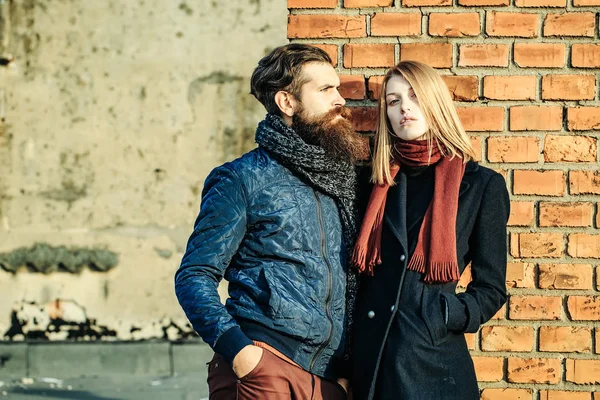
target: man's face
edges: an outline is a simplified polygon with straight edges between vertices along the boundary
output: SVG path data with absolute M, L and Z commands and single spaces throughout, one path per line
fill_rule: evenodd
M 309 81 L 302 86 L 300 97 L 296 105 L 292 119 L 292 128 L 303 138 L 306 143 L 322 147 L 331 157 L 352 162 L 368 159 L 370 153 L 367 138 L 356 133 L 351 120 L 351 113 L 349 109 L 344 107 L 345 101 L 338 92 L 339 78 L 331 65 L 322 63 L 309 63 L 303 69 Z
M 305 118 L 312 119 L 320 116 L 335 108 L 345 106 L 345 99 L 339 94 L 338 89 L 340 85 L 340 80 L 332 65 L 325 63 L 312 62 L 305 65 L 302 69 L 302 73 L 308 81 L 301 87 L 299 95 L 299 100 L 301 104 L 301 110 Z

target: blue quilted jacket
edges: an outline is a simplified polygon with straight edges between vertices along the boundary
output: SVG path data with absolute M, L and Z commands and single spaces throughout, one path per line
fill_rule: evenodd
M 259 147 L 236 160 L 218 167 L 211 172 L 204 185 L 201 208 L 180 267 L 175 275 L 175 288 L 178 299 L 193 327 L 212 348 L 230 362 L 241 349 L 253 340 L 266 342 L 312 373 L 330 379 L 338 378 L 343 365 L 345 314 L 346 253 L 338 209 L 333 199 L 303 182 Z M 223 307 L 216 289 L 223 276 L 229 283 L 229 297 Z

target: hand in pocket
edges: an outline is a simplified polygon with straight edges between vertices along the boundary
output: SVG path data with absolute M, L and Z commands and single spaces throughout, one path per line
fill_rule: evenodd
M 235 357 L 232 364 L 232 368 L 237 377 L 241 379 L 247 375 L 254 370 L 262 359 L 264 350 L 257 346 L 252 345 L 248 345 L 241 350 Z

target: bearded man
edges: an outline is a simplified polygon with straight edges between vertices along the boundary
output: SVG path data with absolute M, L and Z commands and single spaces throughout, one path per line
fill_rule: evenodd
M 268 113 L 256 130 L 257 148 L 237 159 L 214 169 L 207 178 L 203 189 L 201 208 L 180 267 L 175 275 L 175 289 L 180 303 L 193 327 L 216 352 L 208 367 L 209 399 L 345 399 L 347 390 L 347 333 L 350 328 L 357 276 L 347 267 L 356 233 L 356 161 L 369 158 L 368 140 L 354 132 L 349 112 L 339 91 L 340 81 L 327 54 L 319 48 L 300 44 L 290 44 L 276 49 L 260 61 L 251 78 L 251 92 L 265 107 Z M 229 297 L 223 306 L 216 289 L 223 276 L 228 282 Z

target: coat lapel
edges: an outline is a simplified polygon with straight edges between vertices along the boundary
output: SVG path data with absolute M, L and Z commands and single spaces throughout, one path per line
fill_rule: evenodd
M 386 202 L 386 208 L 384 214 L 384 222 L 387 223 L 394 235 L 400 243 L 403 248 L 403 252 L 407 255 L 407 241 L 406 218 L 406 176 L 400 172 L 397 176 L 398 176 L 397 184 L 389 189 Z

